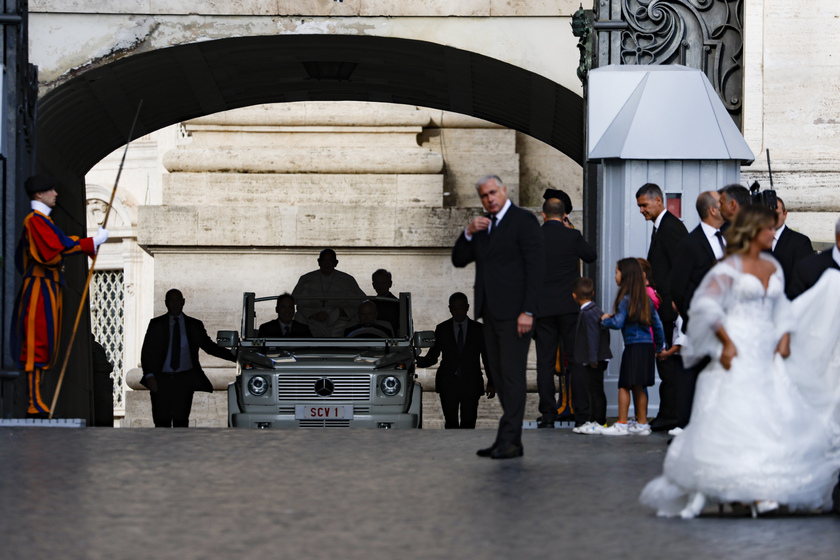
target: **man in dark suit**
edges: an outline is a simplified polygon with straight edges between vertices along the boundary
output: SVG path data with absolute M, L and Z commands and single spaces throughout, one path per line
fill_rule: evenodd
M 486 176 L 477 183 L 476 188 L 487 215 L 476 217 L 460 235 L 453 249 L 452 260 L 455 267 L 465 267 L 472 262 L 476 262 L 475 293 L 476 318 L 484 318 L 484 332 L 490 377 L 497 392 L 503 409 L 496 438 L 492 446 L 478 451 L 477 455 L 501 459 L 523 456 L 521 433 L 526 401 L 526 376 L 527 358 L 534 316 L 538 310 L 538 299 L 544 276 L 544 260 L 543 241 L 539 223 L 533 214 L 511 203 L 507 196 L 507 189 L 497 176 Z
M 306 325 L 293 319 L 296 309 L 294 297 L 290 293 L 285 293 L 277 297 L 275 311 L 279 314 L 277 318 L 260 325 L 258 331 L 258 336 L 265 338 L 310 338 L 312 335 L 310 328 Z
M 657 291 L 661 299 L 658 313 L 663 324 L 666 341 L 671 342 L 676 313 L 673 308 L 671 290 L 671 275 L 674 262 L 679 251 L 680 242 L 687 236 L 688 232 L 681 220 L 665 209 L 665 198 L 659 186 L 652 183 L 646 183 L 636 193 L 637 206 L 646 220 L 653 222 L 653 231 L 647 259 L 652 267 L 652 279 L 648 279 Z M 659 390 L 660 404 L 658 417 L 650 422 L 651 430 L 662 431 L 676 427 L 674 372 L 673 364 L 663 360 L 658 367 L 661 382 Z
M 536 317 L 535 335 L 537 358 L 537 384 L 541 417 L 537 424 L 537 428 L 553 428 L 557 413 L 557 403 L 555 397 L 555 368 L 558 346 L 561 341 L 565 353 L 570 356 L 574 346 L 574 333 L 580 309 L 572 297 L 572 283 L 580 277 L 580 260 L 589 263 L 594 262 L 597 257 L 595 249 L 584 240 L 580 232 L 565 226 L 566 210 L 561 199 L 552 198 L 545 201 L 542 212 L 544 221 L 542 228 L 545 254 L 545 277 L 538 304 L 539 311 Z M 572 409 L 588 404 L 588 376 L 572 375 L 571 380 Z
M 726 223 L 720 211 L 720 193 L 713 191 L 706 191 L 699 195 L 696 202 L 696 209 L 702 222 L 681 242 L 672 270 L 671 285 L 673 300 L 683 320 L 683 332 L 685 332 L 688 321 L 691 300 L 697 288 L 710 269 L 724 256 L 726 243 L 720 228 Z M 683 428 L 687 425 L 690 415 L 697 375 L 705 368 L 709 360 L 704 359 L 697 365 L 683 371 L 678 362 L 675 367 L 677 374 L 674 379 L 676 427 Z M 680 360 L 680 356 L 672 356 L 665 360 Z
M 831 248 L 805 258 L 797 263 L 794 267 L 791 280 L 789 294 L 790 299 L 794 299 L 815 285 L 825 271 L 829 269 L 840 269 L 840 219 L 835 226 L 836 245 Z
M 672 298 L 683 320 L 683 332 L 688 321 L 688 312 L 693 294 L 706 274 L 724 255 L 726 242 L 721 229 L 725 222 L 720 210 L 720 194 L 714 191 L 706 191 L 699 195 L 696 202 L 696 209 L 702 222 L 681 242 L 672 270 L 671 283 Z
M 485 370 L 487 370 L 483 325 L 468 318 L 469 305 L 467 296 L 459 291 L 449 297 L 449 308 L 452 318 L 437 325 L 435 331 L 435 343 L 426 356 L 417 358 L 417 366 L 425 368 L 435 365 L 442 354 L 442 361 L 435 377 L 435 390 L 439 394 L 445 421 L 445 429 L 475 429 L 479 400 L 485 392 L 485 385 L 480 366 L 480 359 L 485 362 Z M 495 393 L 488 376 L 486 393 L 490 399 Z
M 184 298 L 179 290 L 171 288 L 164 297 L 168 313 L 150 320 L 141 351 L 141 360 L 144 376 L 140 382 L 150 390 L 153 419 L 156 427 L 188 427 L 191 407 L 194 391 L 212 392 L 212 385 L 201 368 L 198 352 L 199 348 L 212 355 L 235 363 L 236 357 L 232 352 L 215 344 L 208 336 L 202 322 L 183 314 Z
M 785 224 L 787 215 L 787 211 L 783 200 L 777 196 L 777 227 L 772 249 L 772 255 L 778 260 L 782 267 L 785 280 L 785 290 L 788 297 L 792 299 L 791 292 L 792 274 L 796 263 L 813 254 L 814 252 L 810 239 L 805 235 L 790 229 Z

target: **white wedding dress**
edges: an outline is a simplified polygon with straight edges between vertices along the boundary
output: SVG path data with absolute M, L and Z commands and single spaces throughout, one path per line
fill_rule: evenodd
M 639 501 L 656 509 L 658 515 L 692 517 L 700 513 L 705 503 L 775 501 L 794 510 L 829 509 L 840 466 L 840 419 L 838 413 L 840 378 L 840 271 L 827 271 L 815 286 L 792 303 L 784 296 L 784 279 L 780 266 L 771 256 L 761 255 L 777 266 L 766 290 L 757 276 L 742 272 L 741 258 L 734 255 L 717 264 L 706 276 L 692 299 L 688 332 L 689 343 L 682 353 L 688 365 L 707 355 L 713 359 L 698 377 L 690 424 L 672 442 L 665 458 L 662 475 L 647 484 Z M 738 350 L 728 372 L 719 362 L 722 346 L 714 334 L 719 325 L 723 325 Z M 791 354 L 788 361 L 773 353 L 783 333 L 791 332 Z

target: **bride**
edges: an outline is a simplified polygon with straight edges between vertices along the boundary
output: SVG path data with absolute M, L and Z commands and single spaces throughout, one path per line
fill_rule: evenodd
M 831 509 L 831 494 L 840 470 L 840 433 L 837 410 L 840 379 L 840 273 L 828 270 L 817 284 L 792 304 L 784 295 L 784 279 L 780 264 L 763 250 L 771 249 L 775 228 L 775 213 L 767 207 L 752 205 L 744 208 L 727 233 L 726 257 L 707 274 L 691 302 L 688 332 L 689 348 L 684 347 L 684 360 L 697 362 L 706 355 L 713 359 L 698 377 L 691 419 L 684 431 L 673 440 L 665 458 L 662 475 L 647 484 L 640 497 L 642 503 L 656 509 L 659 516 L 696 517 L 707 503 L 749 503 L 754 515 L 785 505 L 792 510 Z

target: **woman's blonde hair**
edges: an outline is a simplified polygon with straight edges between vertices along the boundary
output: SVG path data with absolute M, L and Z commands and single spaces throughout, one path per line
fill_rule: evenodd
M 725 232 L 725 238 L 727 243 L 725 256 L 747 253 L 752 241 L 762 229 L 776 224 L 777 216 L 771 208 L 758 204 L 751 204 L 742 208 L 731 227 Z

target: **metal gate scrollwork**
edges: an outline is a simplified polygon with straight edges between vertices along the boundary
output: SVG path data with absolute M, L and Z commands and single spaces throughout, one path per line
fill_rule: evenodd
M 114 369 L 111 375 L 114 382 L 114 407 L 115 415 L 120 416 L 124 415 L 125 407 L 125 383 L 123 363 L 124 349 L 124 273 L 120 270 L 108 270 L 104 271 L 95 271 L 92 278 L 90 290 L 91 328 L 94 337 L 104 348 L 109 360 L 113 364 Z
M 621 34 L 619 49 L 621 64 L 681 64 L 702 70 L 707 76 L 737 124 L 741 126 L 743 66 L 743 0 L 621 0 L 622 15 L 628 26 Z

